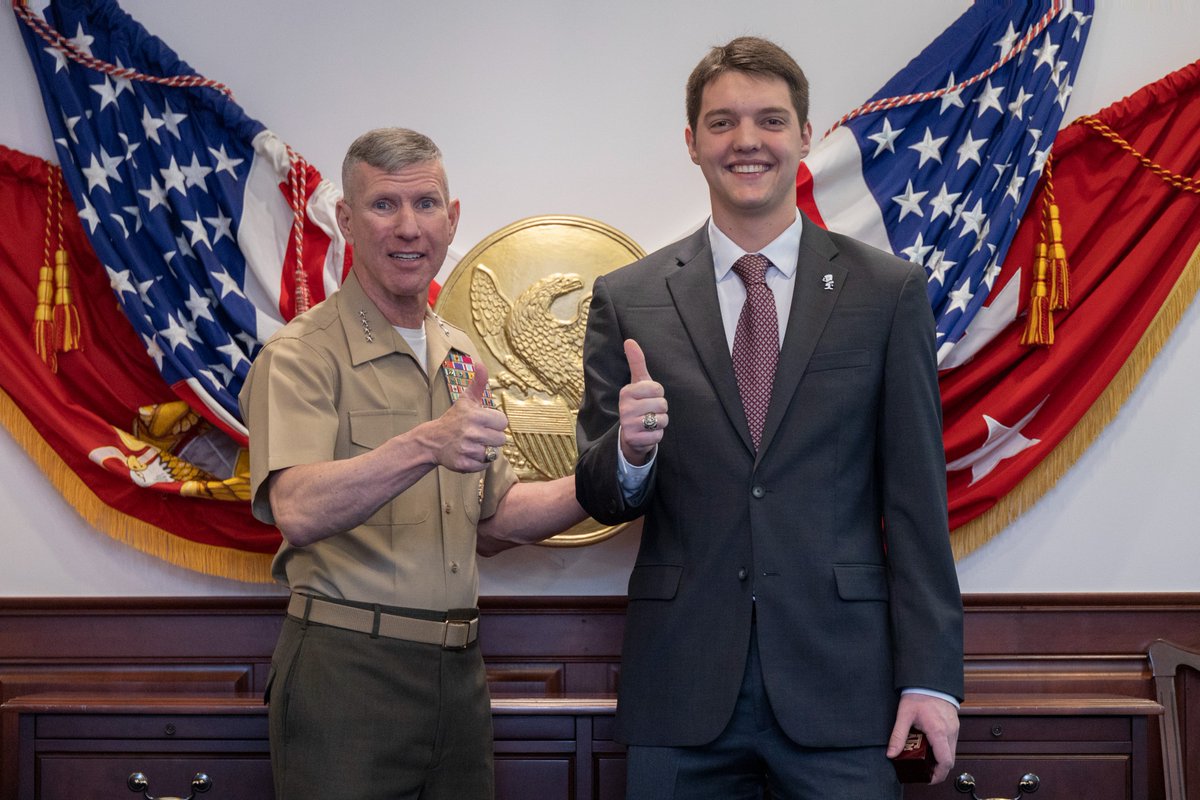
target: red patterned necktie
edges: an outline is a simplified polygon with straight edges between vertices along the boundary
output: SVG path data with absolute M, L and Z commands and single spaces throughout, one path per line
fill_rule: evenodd
M 772 389 L 779 351 L 778 321 L 774 295 L 765 282 L 766 269 L 771 265 L 767 258 L 759 254 L 747 254 L 738 259 L 732 268 L 745 284 L 747 295 L 736 328 L 732 353 L 733 366 L 753 443 L 757 451 L 760 444 Z

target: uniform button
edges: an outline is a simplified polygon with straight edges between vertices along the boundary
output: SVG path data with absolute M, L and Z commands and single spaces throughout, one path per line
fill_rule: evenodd
M 452 573 L 457 573 L 459 570 L 459 566 L 457 562 L 451 562 L 450 569 Z
M 764 487 L 760 485 L 755 485 L 751 491 L 752 496 L 756 499 L 760 499 L 764 497 L 766 493 L 766 491 Z
M 748 576 L 748 571 L 745 567 L 741 567 L 738 572 L 738 581 L 745 581 Z
M 448 515 L 452 513 L 452 505 L 448 502 L 444 504 L 444 513 Z

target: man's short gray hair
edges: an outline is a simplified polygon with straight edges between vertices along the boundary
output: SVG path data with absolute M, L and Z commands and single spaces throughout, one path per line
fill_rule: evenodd
M 442 152 L 430 138 L 421 133 L 405 128 L 393 127 L 375 129 L 361 135 L 350 146 L 342 164 L 342 178 L 343 192 L 348 194 L 354 167 L 360 162 L 388 173 L 395 173 L 411 165 L 432 162 L 442 163 Z M 443 168 L 442 183 L 449 200 L 448 182 Z

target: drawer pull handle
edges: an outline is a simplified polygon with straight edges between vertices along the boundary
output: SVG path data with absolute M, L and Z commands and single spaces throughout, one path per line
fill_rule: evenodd
M 1008 798 L 980 798 L 975 793 L 976 785 L 974 777 L 969 773 L 964 772 L 955 779 L 955 789 L 961 793 L 971 793 L 973 800 L 1009 800 Z M 1040 787 L 1040 779 L 1036 774 L 1026 773 L 1018 783 L 1018 795 L 1010 800 L 1020 800 L 1026 794 L 1036 793 Z
M 148 793 L 149 781 L 145 774 L 140 772 L 131 773 L 127 780 L 127 785 L 130 791 L 143 793 L 144 800 L 193 800 L 196 794 L 207 793 L 212 787 L 212 781 L 206 773 L 196 773 L 191 782 L 192 793 L 186 798 L 168 797 L 164 796 L 159 798 L 153 797 Z

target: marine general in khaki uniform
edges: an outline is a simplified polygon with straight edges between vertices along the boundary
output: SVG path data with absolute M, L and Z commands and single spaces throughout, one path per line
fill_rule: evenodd
M 341 290 L 284 327 L 263 347 L 239 398 L 250 432 L 253 513 L 278 527 L 285 539 L 272 565 L 275 578 L 292 589 L 287 618 L 273 658 L 268 690 L 272 762 L 277 798 L 354 798 L 366 796 L 455 800 L 493 797 L 492 746 L 489 702 L 478 636 L 476 551 L 485 555 L 552 536 L 586 517 L 574 498 L 574 478 L 522 485 L 501 453 L 506 416 L 488 405 L 486 373 L 468 337 L 433 314 L 428 305 L 429 284 L 442 266 L 459 218 L 459 202 L 451 199 L 439 149 L 426 136 L 403 129 L 381 129 L 362 135 L 349 149 L 343 167 L 344 199 L 338 204 L 338 225 L 354 248 L 355 263 Z

